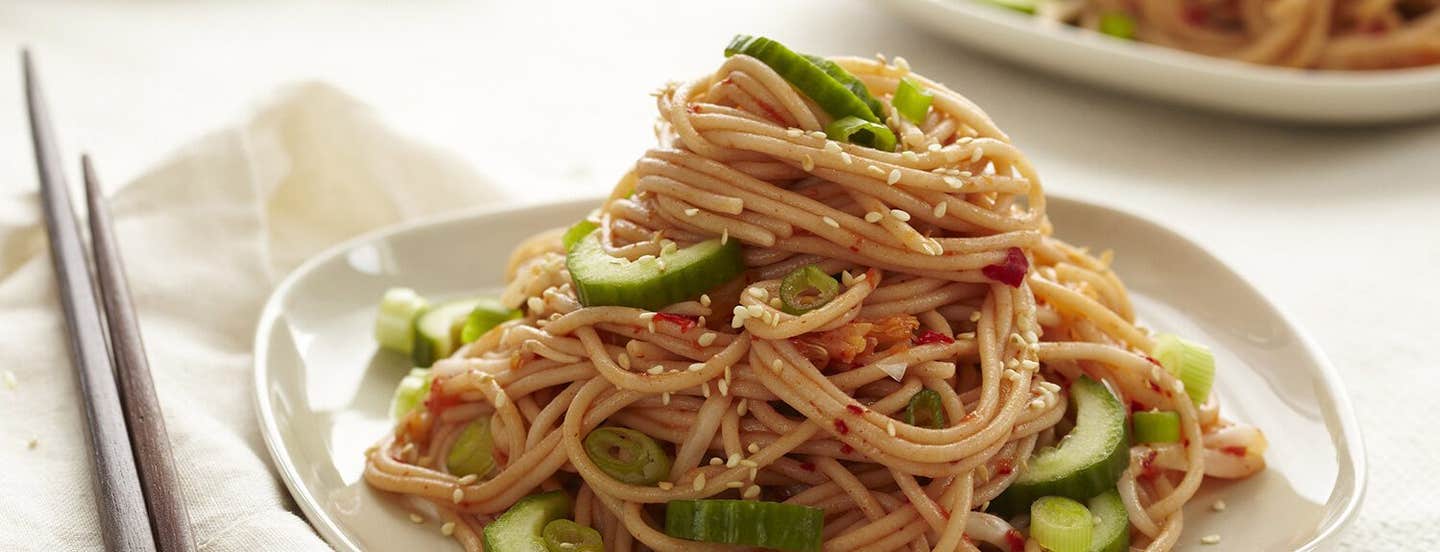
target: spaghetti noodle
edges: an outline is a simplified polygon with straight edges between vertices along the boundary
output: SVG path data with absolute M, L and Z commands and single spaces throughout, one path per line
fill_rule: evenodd
M 765 62 L 737 53 L 710 74 L 659 90 L 658 147 L 645 153 L 591 220 L 605 253 L 621 260 L 656 259 L 706 240 L 741 244 L 742 277 L 655 311 L 623 306 L 585 306 L 576 290 L 558 229 L 520 243 L 508 265 L 503 303 L 524 309 L 524 317 L 504 323 L 435 364 L 425 404 L 402 415 L 392 433 L 367 453 L 366 481 L 375 488 L 404 495 L 437 512 L 446 529 L 468 550 L 483 550 L 482 529 L 524 496 L 557 489 L 574 498 L 573 521 L 599 532 L 606 550 L 732 550 L 734 546 L 679 538 L 666 531 L 663 507 L 672 501 L 726 498 L 800 505 L 823 510 L 823 550 L 974 550 L 982 542 L 1006 550 L 1028 548 L 1023 518 L 1002 518 L 985 508 L 1023 474 L 1033 453 L 1058 445 L 1075 420 L 1066 414 L 1073 383 L 1084 376 L 1103 382 L 1130 409 L 1157 409 L 1178 413 L 1180 441 L 1131 446 L 1115 487 L 1125 506 L 1134 547 L 1167 551 L 1180 537 L 1183 507 L 1206 476 L 1240 478 L 1262 469 L 1265 440 L 1257 429 L 1221 419 L 1215 397 L 1193 404 L 1176 375 L 1151 357 L 1155 337 L 1135 322 L 1131 304 L 1107 254 L 1096 256 L 1053 237 L 1040 180 L 1029 161 L 979 108 L 956 92 L 910 71 L 904 60 L 831 59 L 871 92 L 900 145 L 892 152 L 829 139 L 824 130 L 833 117 Z M 634 429 L 658 443 L 671 462 L 654 483 L 622 482 L 587 452 L 587 437 L 601 427 Z M 457 476 L 445 461 L 462 430 L 474 420 L 488 421 L 496 467 L 488 474 Z M 808 265 L 839 276 L 838 290 L 820 306 L 794 314 L 782 279 Z M 887 101 L 904 78 L 933 94 L 933 103 L 919 123 L 899 116 Z

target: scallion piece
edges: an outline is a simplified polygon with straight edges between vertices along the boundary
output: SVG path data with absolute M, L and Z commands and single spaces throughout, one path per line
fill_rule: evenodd
M 1132 424 L 1134 441 L 1138 443 L 1171 443 L 1180 441 L 1180 419 L 1178 413 L 1171 411 L 1156 411 L 1136 412 L 1132 414 Z
M 584 440 L 584 446 L 588 456 L 607 474 L 619 481 L 633 485 L 652 485 L 667 477 L 671 467 L 671 458 L 653 438 L 637 430 L 620 427 L 602 427 L 591 432 Z
M 467 425 L 455 441 L 446 457 L 446 465 L 451 474 L 459 476 L 476 475 L 482 478 L 488 476 L 495 466 L 493 451 L 493 440 L 488 417 L 482 416 Z
M 1089 510 L 1083 504 L 1068 498 L 1052 496 L 1038 498 L 1031 506 L 1030 537 L 1034 539 L 1044 548 L 1052 552 L 1087 552 L 1091 543 L 1094 526 L 1094 520 Z
M 896 143 L 896 138 L 892 130 L 883 124 L 868 121 L 853 116 L 837 119 L 825 127 L 826 136 L 833 140 L 850 143 L 888 152 L 894 151 Z
M 412 368 L 408 374 L 401 380 L 393 394 L 390 411 L 392 418 L 399 419 L 420 405 L 431 389 L 433 375 L 429 369 L 421 368 Z
M 507 321 L 520 318 L 522 314 L 519 310 L 507 308 L 497 301 L 492 299 L 484 299 L 479 301 L 469 315 L 461 331 L 461 343 L 471 343 L 495 327 Z
M 573 248 L 575 244 L 595 230 L 598 229 L 598 225 L 588 219 L 584 219 L 571 226 L 562 236 L 562 243 L 564 248 L 567 252 Z
M 815 265 L 806 265 L 787 274 L 782 280 L 780 288 L 780 296 L 783 311 L 793 315 L 800 315 L 821 307 L 833 300 L 839 294 L 839 283 L 832 277 L 821 270 Z
M 941 429 L 947 426 L 947 420 L 940 395 L 936 391 L 929 389 L 922 389 L 913 396 L 909 401 L 905 411 L 905 422 L 911 425 L 933 429 Z
M 605 552 L 602 537 L 596 529 L 584 526 L 568 519 L 557 519 L 545 524 L 542 534 L 547 552 Z
M 1121 11 L 1108 11 L 1101 14 L 1098 24 L 1098 28 L 1101 33 L 1121 39 L 1130 40 L 1134 38 L 1136 29 L 1136 23 L 1133 17 L 1126 13 Z
M 933 94 L 911 79 L 907 78 L 901 78 L 891 103 L 900 114 L 913 123 L 919 124 L 924 121 L 933 100 Z
M 753 57 L 766 64 L 789 83 L 812 100 L 834 119 L 840 119 L 851 116 L 873 122 L 880 122 L 879 118 L 859 96 L 820 67 L 776 41 L 763 37 L 755 37 L 747 35 L 737 35 L 725 50 L 726 57 L 741 53 Z
M 1196 405 L 1201 404 L 1207 400 L 1213 384 L 1215 375 L 1215 360 L 1213 354 L 1208 347 L 1184 339 L 1172 334 L 1157 335 L 1152 355 L 1167 370 L 1178 377 L 1184 385 L 1186 392 Z
M 383 348 L 409 355 L 413 347 L 413 328 L 416 317 L 429 306 L 429 302 L 411 288 L 390 288 L 385 292 L 380 303 L 375 325 L 375 337 Z
M 665 532 L 672 537 L 695 541 L 737 545 L 793 552 L 818 552 L 821 548 L 821 538 L 825 514 L 823 509 L 800 505 L 761 501 L 709 499 L 705 500 L 676 500 L 666 503 Z

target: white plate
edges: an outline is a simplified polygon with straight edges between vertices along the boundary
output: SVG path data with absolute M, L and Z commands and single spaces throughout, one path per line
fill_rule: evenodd
M 585 200 L 561 204 L 467 213 L 386 229 L 338 246 L 304 264 L 280 284 L 262 312 L 255 343 L 255 399 L 262 432 L 280 474 L 315 528 L 338 550 L 445 550 L 459 547 L 439 533 L 436 523 L 414 524 L 400 501 L 371 490 L 362 482 L 363 451 L 391 428 L 386 413 L 391 390 L 408 367 L 406 358 L 377 351 L 370 333 L 377 300 L 387 287 L 405 285 L 433 297 L 459 296 L 497 287 L 511 247 L 530 234 L 577 220 L 599 200 Z M 1146 220 L 1102 206 L 1056 197 L 1048 205 L 1058 230 L 1071 242 L 1116 249 L 1118 270 L 1133 292 L 1138 313 L 1155 328 L 1178 332 L 1213 345 L 1221 368 L 1217 384 L 1226 416 L 1258 423 L 1270 438 L 1269 470 L 1237 484 L 1209 483 L 1187 509 L 1183 550 L 1313 550 L 1329 540 L 1354 516 L 1363 493 L 1365 468 L 1358 428 L 1334 370 L 1303 334 L 1241 277 L 1189 240 Z M 1212 532 L 1223 535 L 1222 545 L 1200 547 L 1197 539 Z M 1207 507 L 1221 497 L 1230 505 L 1224 513 L 1212 513 Z
M 1347 124 L 1410 121 L 1440 113 L 1440 67 L 1379 71 L 1309 71 L 1247 64 L 1148 44 L 1120 40 L 971 0 L 876 0 L 896 14 L 918 26 L 997 57 L 1093 83 L 1181 103 L 1256 116 L 1293 121 Z

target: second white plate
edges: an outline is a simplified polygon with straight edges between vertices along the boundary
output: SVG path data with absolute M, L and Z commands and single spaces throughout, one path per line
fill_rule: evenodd
M 1125 41 L 984 4 L 976 0 L 875 0 L 900 17 L 934 33 L 1001 58 L 1084 81 L 1180 103 L 1243 114 L 1290 121 L 1350 124 L 1411 121 L 1440 114 L 1440 67 L 1379 71 L 1310 71 L 1254 65 L 1137 42 Z
M 305 263 L 277 287 L 262 313 L 255 342 L 255 401 L 261 429 L 278 471 L 314 527 L 338 550 L 457 550 L 459 545 L 440 534 L 436 522 L 411 523 L 406 505 L 363 484 L 363 451 L 391 428 L 386 412 L 391 391 L 409 367 L 407 358 L 377 350 L 371 333 L 377 301 L 387 287 L 409 286 L 432 298 L 455 297 L 497 288 L 512 246 L 535 232 L 572 223 L 600 201 L 595 199 L 560 204 L 467 213 L 385 229 L 338 246 Z M 1362 495 L 1365 471 L 1357 425 L 1334 371 L 1304 335 L 1241 277 L 1192 242 L 1150 221 L 1107 207 L 1053 196 L 1047 207 L 1057 229 L 1069 242 L 1116 250 L 1116 267 L 1133 293 L 1137 311 L 1153 328 L 1180 333 L 1213 346 L 1220 369 L 1216 385 L 1226 416 L 1259 424 L 1270 439 L 1267 470 L 1240 483 L 1209 482 L 1187 509 L 1181 551 L 1314 550 L 1332 538 L 1355 514 Z M 1198 539 L 1207 534 L 1223 534 L 1220 546 L 1201 546 Z M 1221 497 L 1231 506 L 1223 513 L 1210 512 L 1209 505 Z

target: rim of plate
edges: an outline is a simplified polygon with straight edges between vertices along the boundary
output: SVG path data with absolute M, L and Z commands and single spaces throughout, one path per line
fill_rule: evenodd
M 281 319 L 281 304 L 298 281 L 308 275 L 318 266 L 341 256 L 356 246 L 424 227 L 505 212 L 597 205 L 605 198 L 598 196 L 558 202 L 521 202 L 463 208 L 375 229 L 328 247 L 297 266 L 275 286 L 261 310 L 253 346 L 253 402 L 261 434 L 274 468 L 280 475 L 289 493 L 302 510 L 307 520 L 328 544 L 352 550 L 361 550 L 325 510 L 318 499 L 304 486 L 297 466 L 291 461 L 281 440 L 279 427 L 267 389 L 269 342 L 276 323 Z M 1146 217 L 1108 203 L 1047 191 L 1047 201 L 1067 202 L 1107 210 L 1115 215 L 1134 219 L 1187 244 L 1214 259 L 1243 283 L 1246 290 L 1258 297 L 1292 330 L 1307 353 L 1313 358 L 1325 385 L 1317 397 L 1326 402 L 1342 437 L 1336 444 L 1340 455 L 1336 485 L 1327 503 L 1339 492 L 1346 494 L 1341 511 L 1326 518 L 1309 541 L 1297 551 L 1311 551 L 1332 540 L 1355 519 L 1365 496 L 1368 482 L 1368 467 L 1363 440 L 1352 405 L 1337 371 L 1324 353 L 1289 313 L 1274 303 L 1248 279 L 1208 248 L 1180 232 Z M 1343 469 L 1348 463 L 1353 482 L 1349 489 L 1340 488 L 1347 474 Z

